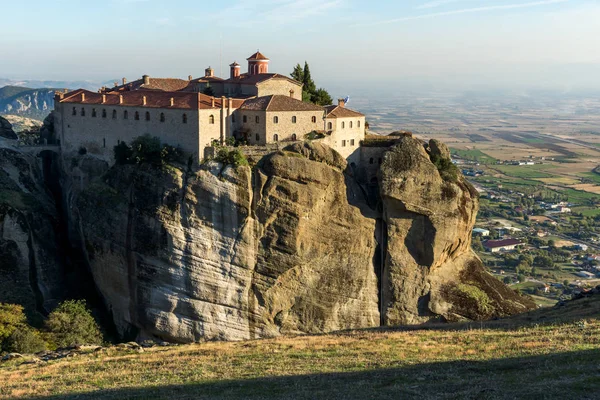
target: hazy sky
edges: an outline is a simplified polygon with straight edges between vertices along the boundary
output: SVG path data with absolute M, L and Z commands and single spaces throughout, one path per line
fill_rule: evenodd
M 107 81 L 124 76 L 133 79 L 142 75 L 182 77 L 202 75 L 205 67 L 211 65 L 219 73 L 221 41 L 223 73 L 228 74 L 227 65 L 237 59 L 245 67 L 245 59 L 258 48 L 271 59 L 271 72 L 289 73 L 295 63 L 308 60 L 318 84 L 336 86 L 346 82 L 365 86 L 409 82 L 426 82 L 468 85 L 486 84 L 500 86 L 513 84 L 550 85 L 557 87 L 584 86 L 600 87 L 600 2 L 595 0 L 408 0 L 382 1 L 344 0 L 233 0 L 227 1 L 167 0 L 0 0 L 3 17 L 0 38 L 0 77 L 26 79 L 86 79 Z

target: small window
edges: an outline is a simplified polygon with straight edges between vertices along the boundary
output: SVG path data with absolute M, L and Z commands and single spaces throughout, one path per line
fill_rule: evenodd
M 260 118 L 261 117 L 257 116 L 255 117 L 255 121 L 257 124 L 260 123 Z
M 164 123 L 165 121 L 165 117 L 164 113 L 161 113 L 160 116 L 160 122 Z
M 341 129 L 345 129 L 345 122 L 342 122 L 341 125 Z
M 81 116 L 85 116 L 85 108 L 82 107 L 81 112 Z
M 355 145 L 355 141 L 356 140 L 352 139 L 350 141 L 350 146 L 354 146 Z
M 274 124 L 278 124 L 279 121 L 278 116 L 274 116 L 273 118 L 273 122 Z
M 374 164 L 374 158 L 370 158 L 369 163 L 370 164 Z
M 215 119 L 214 115 L 210 115 L 209 118 L 209 124 L 213 124 L 215 123 Z
M 188 121 L 187 114 L 183 114 L 182 119 L 183 124 L 187 124 Z
M 260 141 L 260 135 L 257 133 L 255 136 L 257 142 Z
M 311 120 L 313 122 L 311 123 L 316 123 L 317 121 L 317 117 L 315 116 L 313 116 Z
M 243 117 L 243 123 L 246 123 L 247 121 L 247 117 L 245 114 Z
M 146 112 L 145 115 L 145 119 L 146 121 L 150 121 L 151 117 L 150 119 L 150 112 Z
M 361 121 L 359 121 L 361 120 L 357 121 L 357 127 L 359 127 L 360 129 L 361 125 Z
M 128 112 L 126 109 L 123 114 L 123 118 L 126 119 L 128 119 Z
M 349 128 L 353 128 L 353 123 L 351 120 L 349 123 Z
M 279 137 L 278 134 L 274 134 L 273 136 L 273 140 L 274 142 L 278 142 L 279 141 Z
M 107 114 L 106 109 L 103 109 L 102 112 L 102 118 L 107 118 Z
M 344 147 L 346 146 L 346 140 L 342 140 L 341 142 L 341 146 Z
M 294 134 L 292 134 L 291 139 L 293 141 L 297 141 L 297 136 L 294 132 Z
M 117 110 L 113 110 L 112 113 L 112 119 L 116 119 L 117 117 Z
M 328 130 L 332 130 L 332 122 L 328 122 Z
M 72 115 L 75 116 L 77 115 L 77 112 L 76 107 L 73 107 L 72 111 Z
M 93 108 L 92 111 L 92 117 L 97 117 L 97 113 L 95 108 Z
M 139 120 L 140 118 L 139 113 L 140 112 L 136 111 L 134 117 L 135 120 Z
M 294 116 L 292 118 L 292 123 L 296 123 L 297 122 L 297 118 L 298 117 Z

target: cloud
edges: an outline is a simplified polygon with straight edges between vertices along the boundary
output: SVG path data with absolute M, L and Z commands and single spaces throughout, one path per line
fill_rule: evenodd
M 477 7 L 441 12 L 420 15 L 404 17 L 364 24 L 358 24 L 353 26 L 371 26 L 389 24 L 408 21 L 434 18 L 444 16 L 483 12 L 514 9 L 537 7 L 540 6 L 569 2 L 571 0 L 541 0 L 543 1 L 538 1 L 520 4 L 513 4 L 490 6 Z

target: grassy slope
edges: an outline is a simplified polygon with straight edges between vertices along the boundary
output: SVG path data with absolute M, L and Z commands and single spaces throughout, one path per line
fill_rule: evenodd
M 170 348 L 154 348 L 140 354 L 112 349 L 105 353 L 96 353 L 40 365 L 21 365 L 13 360 L 0 365 L 0 398 L 85 399 L 229 399 L 237 398 L 268 399 L 357 399 L 376 398 L 387 399 L 537 398 L 598 398 L 600 391 L 599 367 L 600 353 L 600 298 L 575 301 L 564 307 L 542 310 L 507 320 L 429 328 L 360 330 L 320 336 L 303 336 L 233 343 L 214 342 Z

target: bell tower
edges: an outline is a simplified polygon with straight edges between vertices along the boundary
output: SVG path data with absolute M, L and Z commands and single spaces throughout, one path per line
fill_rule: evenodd
M 247 59 L 248 63 L 248 74 L 249 76 L 268 73 L 268 65 L 270 60 L 265 56 L 258 51 Z

